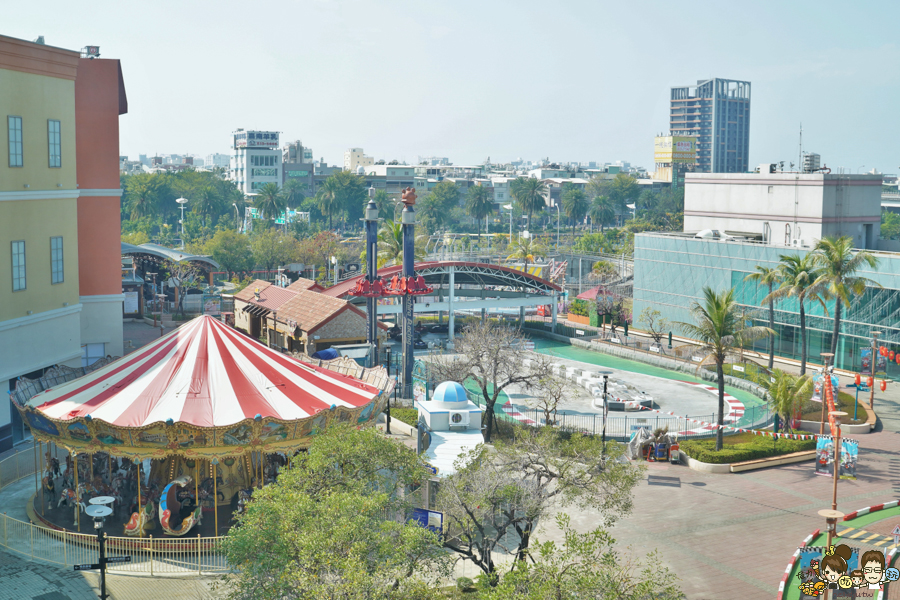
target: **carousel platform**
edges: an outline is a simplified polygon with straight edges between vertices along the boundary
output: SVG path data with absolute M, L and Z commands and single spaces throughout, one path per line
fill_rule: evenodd
M 44 497 L 42 507 L 40 495 L 36 493 L 29 499 L 26 511 L 29 519 L 35 523 L 52 529 L 76 533 L 95 534 L 92 519 L 82 511 L 80 515 L 80 527 L 74 520 L 74 506 L 57 506 L 59 494 L 48 504 L 49 495 Z M 200 522 L 193 526 L 184 536 L 173 536 L 165 533 L 160 524 L 158 516 L 153 519 L 154 526 L 147 530 L 144 537 L 151 535 L 155 538 L 185 539 L 198 536 L 205 537 L 214 537 L 226 535 L 233 523 L 232 518 L 237 509 L 237 497 L 229 504 L 220 504 L 218 508 L 218 532 L 215 525 L 216 517 L 211 506 L 204 506 Z M 104 521 L 104 530 L 109 536 L 124 537 L 124 529 L 132 514 L 127 507 L 117 506 Z M 90 505 L 85 497 L 85 507 Z

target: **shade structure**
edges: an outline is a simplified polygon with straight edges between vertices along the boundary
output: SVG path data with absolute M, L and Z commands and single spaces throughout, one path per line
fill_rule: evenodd
M 84 376 L 42 392 L 30 398 L 19 410 L 39 435 L 52 438 L 76 451 L 107 451 L 116 455 L 154 457 L 173 452 L 201 456 L 238 455 L 250 449 L 270 452 L 307 446 L 312 436 L 334 421 L 365 424 L 377 417 L 393 384 L 382 368 L 364 370 L 352 361 L 304 363 L 272 350 L 211 317 L 203 315 L 137 351 Z

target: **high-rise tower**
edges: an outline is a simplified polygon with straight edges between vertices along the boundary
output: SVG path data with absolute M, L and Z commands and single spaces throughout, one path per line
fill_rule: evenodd
M 699 80 L 696 86 L 671 87 L 670 128 L 673 135 L 686 135 L 697 136 L 697 172 L 743 173 L 748 171 L 749 157 L 749 133 L 751 86 L 750 82 L 714 78 L 707 80 Z

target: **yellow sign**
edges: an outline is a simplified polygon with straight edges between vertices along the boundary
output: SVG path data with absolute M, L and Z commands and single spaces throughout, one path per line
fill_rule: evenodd
M 697 150 L 695 137 L 681 136 L 658 136 L 655 138 L 654 159 L 656 163 L 692 163 L 696 162 L 696 158 Z

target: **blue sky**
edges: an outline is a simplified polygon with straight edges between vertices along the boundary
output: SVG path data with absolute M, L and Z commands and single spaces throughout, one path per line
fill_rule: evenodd
M 449 156 L 455 164 L 549 157 L 552 161 L 626 161 L 652 168 L 653 135 L 668 128 L 668 88 L 715 76 L 752 82 L 751 163 L 797 160 L 798 127 L 803 123 L 804 149 L 820 153 L 828 166 L 898 173 L 900 162 L 900 2 L 705 2 L 581 2 L 388 0 L 182 1 L 95 1 L 87 4 L 53 0 L 4 3 L 0 34 L 29 39 L 44 35 L 48 44 L 75 49 L 97 43 L 104 57 L 121 59 L 129 100 L 129 114 L 120 118 L 122 154 L 227 152 L 231 131 L 237 128 L 281 130 L 283 141 L 301 139 L 330 163 L 341 163 L 344 149 L 358 146 L 377 158 L 415 161 L 419 155 Z

